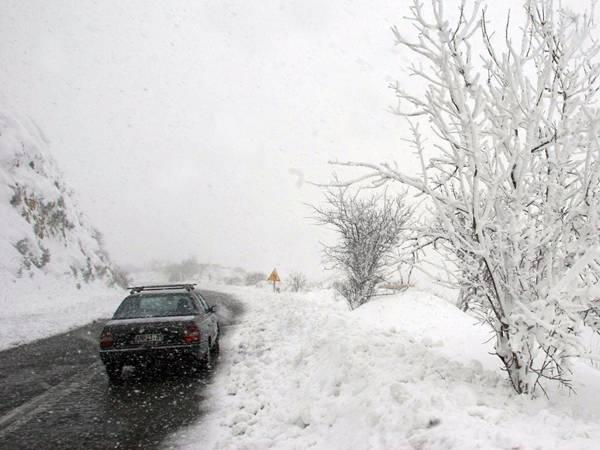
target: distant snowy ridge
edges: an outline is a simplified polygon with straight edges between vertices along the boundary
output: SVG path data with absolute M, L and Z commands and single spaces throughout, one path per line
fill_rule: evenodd
M 32 120 L 23 117 L 1 105 L 0 110 L 0 277 L 5 280 L 44 277 L 73 279 L 73 284 L 92 282 L 98 280 L 110 285 L 121 283 L 125 281 L 103 248 L 100 233 L 89 224 L 79 209 L 56 164 L 48 150 L 49 142 Z
M 151 267 L 132 267 L 128 268 L 128 273 L 132 279 L 132 283 L 138 285 L 161 283 L 181 283 L 185 282 L 196 283 L 201 285 L 212 284 L 235 285 L 239 286 L 246 285 L 256 285 L 263 281 L 266 282 L 267 274 L 260 272 L 249 272 L 242 268 L 236 267 L 235 268 L 223 266 L 218 264 L 202 263 L 197 262 L 195 258 L 190 258 L 180 262 L 158 262 L 151 265 Z

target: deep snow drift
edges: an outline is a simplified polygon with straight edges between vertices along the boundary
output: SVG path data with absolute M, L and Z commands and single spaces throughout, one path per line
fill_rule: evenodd
M 499 360 L 488 354 L 492 347 L 488 331 L 471 317 L 432 294 L 414 290 L 398 295 L 379 298 L 353 312 L 327 292 L 275 295 L 265 290 L 252 288 L 228 288 L 248 308 L 238 325 L 229 328 L 222 341 L 220 365 L 204 406 L 208 411 L 199 424 L 179 433 L 168 444 L 175 448 L 321 448 L 325 449 L 404 448 L 462 449 L 467 448 L 540 448 L 585 449 L 594 448 L 600 440 L 600 371 L 578 363 L 574 383 L 578 395 L 552 390 L 550 400 L 539 398 L 533 400 L 516 396 L 499 369 Z

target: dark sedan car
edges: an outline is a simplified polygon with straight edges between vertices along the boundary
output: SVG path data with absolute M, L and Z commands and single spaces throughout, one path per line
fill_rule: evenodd
M 100 337 L 100 356 L 111 382 L 116 383 L 121 381 L 122 368 L 126 365 L 140 366 L 156 363 L 182 363 L 195 369 L 208 363 L 212 352 L 218 351 L 219 326 L 215 312 L 217 306 L 209 306 L 192 284 L 180 284 L 176 285 L 159 285 L 132 287 L 129 295 L 122 302 L 111 319 L 105 326 Z

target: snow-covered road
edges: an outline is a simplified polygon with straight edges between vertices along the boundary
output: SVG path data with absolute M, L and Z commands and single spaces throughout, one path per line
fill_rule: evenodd
M 104 322 L 99 321 L 63 334 L 16 347 L 0 352 L 0 449 L 84 449 L 88 450 L 125 449 L 155 449 L 172 432 L 199 419 L 203 413 L 201 407 L 206 389 L 219 365 L 193 376 L 181 371 L 177 364 L 164 371 L 128 372 L 122 386 L 110 386 L 98 354 L 98 338 Z M 208 303 L 218 305 L 220 321 L 224 326 L 223 337 L 231 330 L 227 325 L 237 320 L 241 310 L 239 303 L 226 294 L 202 291 Z
M 399 295 L 380 298 L 352 312 L 329 292 L 278 295 L 256 288 L 227 288 L 246 306 L 246 313 L 223 341 L 219 372 L 202 407 L 208 412 L 201 422 L 177 434 L 168 444 L 174 448 L 340 448 L 432 448 L 436 449 L 495 448 L 591 449 L 600 443 L 600 407 L 595 400 L 600 396 L 600 373 L 581 364 L 576 375 L 577 395 L 552 391 L 550 400 L 521 398 L 513 394 L 490 351 L 489 333 L 472 318 L 441 299 L 425 292 L 409 291 Z

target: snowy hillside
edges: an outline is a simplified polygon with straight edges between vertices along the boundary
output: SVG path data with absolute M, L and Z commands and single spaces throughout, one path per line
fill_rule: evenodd
M 550 400 L 542 397 L 532 400 L 515 394 L 499 368 L 500 361 L 489 354 L 492 349 L 489 330 L 452 305 L 429 292 L 410 290 L 398 295 L 379 298 L 354 311 L 349 311 L 344 302 L 335 300 L 329 291 L 303 294 L 276 294 L 252 288 L 228 288 L 247 308 L 240 324 L 228 327 L 221 344 L 221 360 L 203 408 L 207 413 L 198 425 L 181 432 L 170 443 L 173 448 L 302 448 L 335 449 L 393 448 L 402 449 L 457 449 L 474 448 L 497 449 L 596 449 L 600 438 L 600 371 L 577 363 L 574 386 L 578 395 L 559 390 L 549 391 Z
M 48 143 L 40 129 L 31 121 L 0 108 L 0 270 L 2 277 L 15 279 L 39 276 L 67 277 L 82 283 L 100 279 L 111 285 L 118 281 L 119 276 L 102 246 L 99 234 L 83 217 L 48 151 Z
M 48 150 L 49 144 L 41 131 L 32 121 L 0 106 L 0 289 L 0 349 L 56 333 L 111 313 L 120 294 L 109 288 L 125 282 L 123 275 L 116 268 L 103 248 L 100 233 L 90 225 L 82 214 Z

